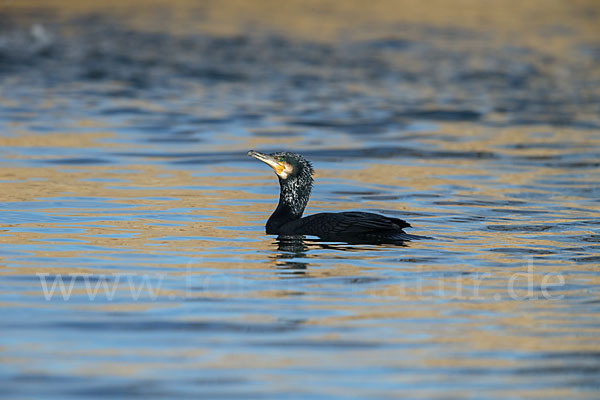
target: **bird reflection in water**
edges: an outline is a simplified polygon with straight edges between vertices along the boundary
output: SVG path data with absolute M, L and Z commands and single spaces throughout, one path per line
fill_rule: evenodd
M 309 260 L 307 254 L 313 250 L 333 250 L 347 252 L 353 252 L 362 251 L 368 248 L 372 250 L 375 248 L 382 249 L 388 247 L 407 247 L 406 243 L 381 243 L 361 242 L 357 241 L 351 242 L 331 242 L 322 240 L 318 238 L 308 238 L 303 235 L 279 235 L 273 244 L 277 244 L 277 251 L 274 256 L 276 268 L 285 272 L 287 278 L 291 275 L 298 276 L 308 276 L 310 263 L 302 260 Z
M 304 240 L 304 236 L 300 235 L 295 235 L 289 236 L 281 235 L 276 238 L 276 243 L 278 247 L 278 251 L 275 255 L 276 261 L 276 268 L 283 271 L 287 277 L 300 276 L 304 276 L 306 275 L 309 264 L 308 262 L 297 261 L 298 258 L 305 258 L 309 247 Z

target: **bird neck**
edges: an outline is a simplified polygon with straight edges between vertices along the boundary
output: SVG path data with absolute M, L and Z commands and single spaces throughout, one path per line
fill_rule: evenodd
M 312 186 L 312 177 L 303 180 L 298 178 L 284 180 L 280 178 L 280 199 L 277 207 L 267 222 L 267 233 L 271 233 L 276 234 L 280 233 L 279 228 L 286 223 L 297 219 L 301 218 L 309 199 Z

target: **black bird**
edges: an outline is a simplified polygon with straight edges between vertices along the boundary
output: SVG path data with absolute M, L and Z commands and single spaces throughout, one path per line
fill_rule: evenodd
M 304 217 L 302 215 L 309 200 L 313 182 L 313 169 L 311 163 L 298 154 L 287 152 L 278 152 L 267 155 L 251 150 L 248 155 L 262 161 L 274 169 L 280 184 L 280 197 L 278 206 L 266 223 L 266 233 L 284 236 L 309 235 L 316 236 L 326 241 L 339 241 L 351 243 L 399 243 L 407 240 L 425 238 L 425 237 L 407 234 L 402 230 L 412 225 L 400 219 L 367 212 L 356 212 L 320 213 Z

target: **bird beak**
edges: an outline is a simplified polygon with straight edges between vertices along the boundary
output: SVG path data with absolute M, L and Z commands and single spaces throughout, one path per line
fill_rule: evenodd
M 290 165 L 284 162 L 281 162 L 270 156 L 253 150 L 249 150 L 247 155 L 255 158 L 265 163 L 271 167 L 275 172 L 279 176 L 285 179 L 288 175 L 287 171 Z

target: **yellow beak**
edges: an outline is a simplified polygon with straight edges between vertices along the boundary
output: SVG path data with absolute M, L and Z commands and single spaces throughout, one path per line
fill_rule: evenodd
M 288 168 L 286 162 L 281 162 L 270 156 L 253 150 L 249 150 L 247 155 L 255 158 L 265 163 L 271 167 L 275 171 L 277 175 L 285 178 L 288 175 L 283 176 L 287 168 Z

